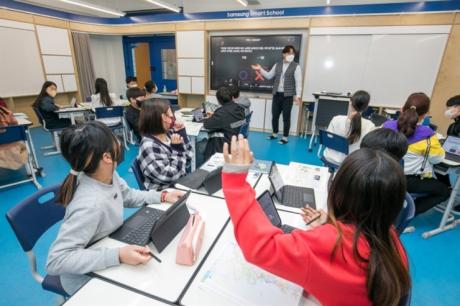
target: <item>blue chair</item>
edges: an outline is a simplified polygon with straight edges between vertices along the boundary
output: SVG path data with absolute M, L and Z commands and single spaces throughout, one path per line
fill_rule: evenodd
M 249 128 L 253 112 L 252 110 L 246 117 L 246 123 L 240 127 L 239 135 L 240 134 L 241 134 L 246 138 L 248 138 L 249 132 Z
M 344 137 L 327 131 L 320 128 L 319 133 L 319 140 L 320 146 L 318 150 L 318 156 L 321 160 L 325 166 L 329 168 L 332 173 L 337 169 L 341 166 L 328 160 L 324 157 L 322 149 L 326 148 L 348 155 L 349 153 L 349 146 L 348 139 Z
M 43 289 L 56 293 L 65 297 L 67 294 L 62 287 L 59 276 L 53 276 L 47 275 L 44 277 L 39 274 L 37 270 L 36 259 L 33 249 L 36 243 L 43 234 L 56 223 L 63 219 L 65 212 L 65 208 L 57 204 L 56 199 L 61 185 L 55 185 L 36 192 L 11 209 L 6 214 L 6 218 L 11 226 L 21 246 L 28 258 L 31 269 L 32 276 L 37 282 L 41 284 Z M 52 198 L 47 198 L 48 194 L 53 194 Z
M 398 234 L 402 234 L 408 225 L 410 221 L 414 218 L 415 214 L 415 204 L 413 199 L 411 195 L 407 193 L 406 193 L 403 207 L 395 222 L 395 226 L 398 233 Z
M 12 126 L 4 127 L 0 128 L 0 145 L 9 144 L 20 141 L 24 143 L 26 146 L 28 154 L 28 160 L 25 166 L 30 178 L 18 181 L 0 186 L 0 189 L 18 185 L 19 184 L 30 182 L 33 182 L 37 189 L 41 189 L 42 187 L 37 180 L 34 168 L 32 159 L 31 150 L 27 141 L 27 136 L 25 126 L 19 125 Z
M 108 107 L 99 107 L 95 108 L 95 111 L 96 119 L 118 119 L 120 120 L 119 124 L 107 126 L 114 131 L 117 130 L 121 130 L 122 132 L 123 138 L 123 142 L 126 149 L 129 150 L 128 146 L 127 145 L 127 130 L 124 118 L 124 107 L 122 106 L 112 106 Z
M 146 190 L 145 186 L 144 185 L 145 178 L 140 168 L 139 162 L 138 162 L 137 158 L 135 158 L 132 163 L 131 166 L 131 168 L 135 177 L 137 183 L 140 190 Z
M 46 122 L 41 112 L 38 107 L 33 107 L 33 109 L 43 129 L 48 132 L 52 135 L 53 144 L 54 145 L 41 147 L 42 150 L 50 150 L 54 149 L 54 151 L 48 152 L 43 153 L 44 156 L 47 156 L 61 154 L 60 146 L 59 141 L 59 133 L 64 129 L 50 129 L 46 127 Z

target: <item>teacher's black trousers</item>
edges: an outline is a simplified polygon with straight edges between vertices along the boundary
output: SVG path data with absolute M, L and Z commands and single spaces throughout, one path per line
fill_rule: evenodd
M 282 112 L 283 116 L 283 136 L 288 138 L 290 129 L 291 122 L 290 121 L 293 104 L 293 96 L 285 97 L 283 92 L 278 92 L 273 96 L 272 105 L 272 129 L 274 134 L 277 134 L 279 131 L 279 118 Z

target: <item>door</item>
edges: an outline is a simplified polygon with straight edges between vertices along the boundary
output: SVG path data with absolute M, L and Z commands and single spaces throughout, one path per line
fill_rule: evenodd
M 136 75 L 138 80 L 138 84 L 141 88 L 144 86 L 145 82 L 151 79 L 151 75 L 150 70 L 151 70 L 150 59 L 150 52 L 149 43 L 140 42 L 136 44 L 134 51 L 134 59 L 136 70 Z
M 150 60 L 152 65 L 151 70 L 152 80 L 154 80 L 158 87 L 158 91 L 163 91 L 165 85 L 168 92 L 177 88 L 177 80 L 175 40 L 175 36 L 155 36 L 150 41 Z

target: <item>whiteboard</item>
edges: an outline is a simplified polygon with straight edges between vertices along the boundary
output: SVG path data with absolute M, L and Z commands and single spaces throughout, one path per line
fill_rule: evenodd
M 450 26 L 428 26 L 412 27 L 402 26 L 395 27 L 323 28 L 312 29 L 308 49 L 303 96 L 304 101 L 314 101 L 312 93 L 321 91 L 344 92 L 353 92 L 359 89 L 367 90 L 371 95 L 371 105 L 401 107 L 409 94 L 413 92 L 424 92 L 430 96 L 434 85 L 450 31 Z
M 178 58 L 204 58 L 205 53 L 204 49 L 205 45 L 204 38 L 204 31 L 176 31 L 177 55 Z
M 71 55 L 71 51 L 68 33 L 66 29 L 57 28 L 37 25 L 36 28 L 42 54 L 57 55 Z
M 45 79 L 41 63 L 40 54 L 34 30 L 27 30 L 25 25 L 20 29 L 14 28 L 18 23 L 10 23 L 3 20 L 0 27 L 0 40 L 2 43 L 0 49 L 0 70 L 4 76 L 0 84 L 0 94 L 4 97 L 25 96 L 38 94 Z M 2 27 L 6 24 L 12 27 Z
M 71 56 L 56 56 L 44 55 L 43 58 L 44 67 L 47 74 L 59 74 L 63 73 L 72 74 L 74 73 L 74 69 L 73 65 L 72 58 Z

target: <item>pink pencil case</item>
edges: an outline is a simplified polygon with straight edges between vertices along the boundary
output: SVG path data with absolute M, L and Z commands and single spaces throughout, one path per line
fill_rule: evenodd
M 203 239 L 205 227 L 205 223 L 199 214 L 197 213 L 191 215 L 186 225 L 178 245 L 176 255 L 176 264 L 191 266 L 195 263 L 200 251 Z

